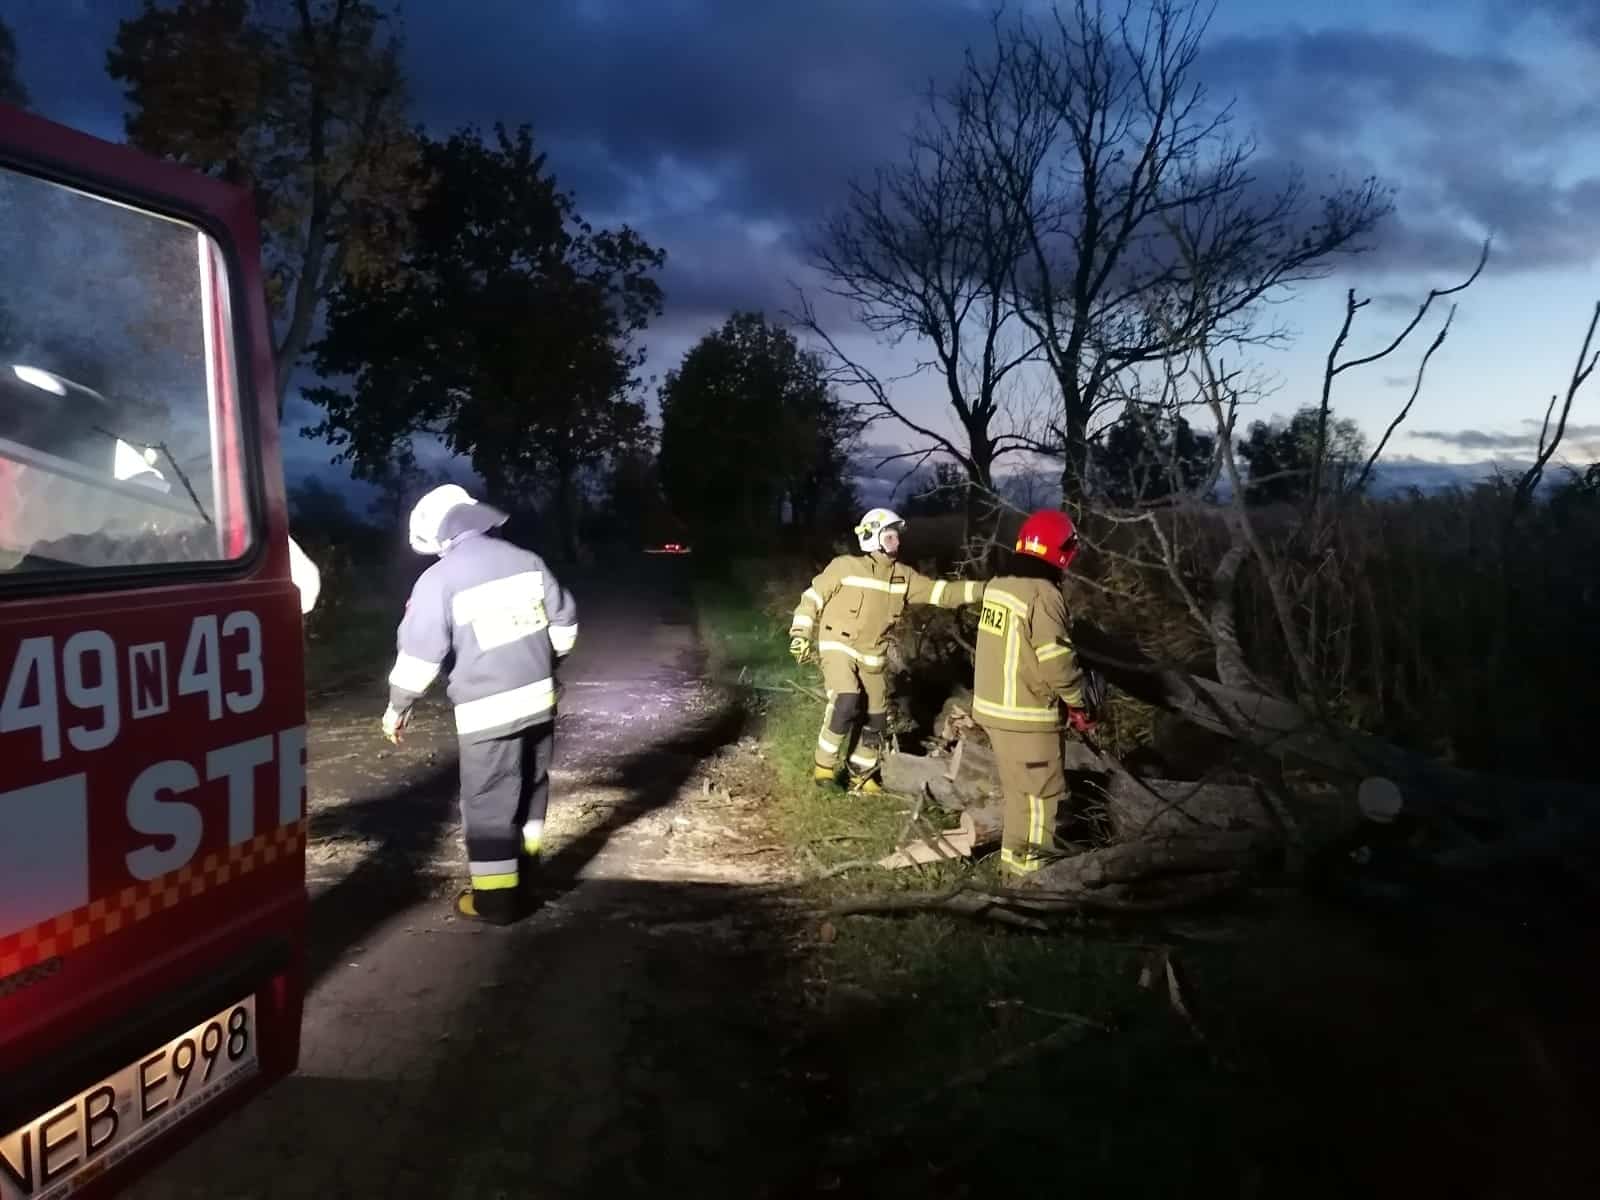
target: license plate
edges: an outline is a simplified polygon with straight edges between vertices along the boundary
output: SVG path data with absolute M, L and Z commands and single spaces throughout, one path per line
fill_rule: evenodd
M 69 1195 L 228 1090 L 254 1076 L 257 1070 L 257 1029 L 253 994 L 107 1077 L 94 1086 L 0 1138 L 0 1200 L 52 1200 Z

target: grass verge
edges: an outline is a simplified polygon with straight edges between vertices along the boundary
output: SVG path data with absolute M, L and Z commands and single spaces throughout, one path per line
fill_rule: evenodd
M 824 1157 L 854 1187 L 888 1193 L 959 1194 L 978 1186 L 1029 1186 L 1059 1169 L 1090 1194 L 1171 1195 L 1198 1178 L 1241 1179 L 1250 1172 L 1249 1138 L 1236 1135 L 1266 1123 L 1253 1093 L 1171 1009 L 1165 987 L 1141 988 L 1140 979 L 1156 952 L 1130 932 L 1085 925 L 1079 937 L 1018 934 L 941 915 L 820 918 L 804 987 L 822 1060 L 839 1064 L 831 1113 L 838 1132 Z M 799 688 L 821 688 L 815 667 L 797 667 L 787 655 L 786 607 L 806 584 L 802 575 L 776 585 L 738 565 L 697 581 L 697 604 L 703 640 L 718 676 L 747 685 L 761 713 L 764 750 L 776 773 L 772 819 L 779 837 L 806 873 L 889 853 L 905 826 L 910 803 L 902 796 L 861 797 L 813 787 L 809 774 L 822 704 Z M 892 872 L 866 867 L 805 886 L 820 911 L 845 895 L 941 889 L 970 872 L 989 875 L 989 864 L 932 866 Z M 1225 950 L 1184 966 L 1210 974 L 1224 966 Z

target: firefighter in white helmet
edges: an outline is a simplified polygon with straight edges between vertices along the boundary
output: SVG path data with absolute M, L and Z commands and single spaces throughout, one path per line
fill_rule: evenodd
M 460 798 L 472 883 L 456 902 L 460 915 L 502 925 L 518 916 L 517 887 L 538 859 L 547 807 L 556 700 L 555 664 L 573 649 L 578 631 L 576 605 L 540 557 L 489 533 L 508 519 L 504 512 L 475 500 L 460 486 L 446 484 L 420 499 L 410 517 L 410 544 L 415 552 L 440 556 L 415 582 L 398 634 L 398 654 L 389 678 L 392 698 L 381 723 L 385 736 L 398 743 L 416 702 L 436 678 L 447 655 L 455 655 L 448 686 L 459 743 Z
M 980 600 L 981 584 L 971 581 L 931 579 L 897 561 L 904 520 L 891 510 L 876 507 L 865 514 L 854 530 L 862 553 L 835 557 L 804 592 L 790 626 L 790 652 L 802 663 L 819 654 L 828 699 L 815 751 L 814 781 L 821 787 L 837 782 L 841 757 L 847 762 L 850 789 L 869 792 L 882 790 L 878 779 L 883 738 L 887 728 L 886 634 L 908 604 L 926 604 L 954 608 Z

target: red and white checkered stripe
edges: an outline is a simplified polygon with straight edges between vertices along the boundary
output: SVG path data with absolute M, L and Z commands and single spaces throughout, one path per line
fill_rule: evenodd
M 223 851 L 215 852 L 161 877 L 130 887 L 0 939 L 0 980 L 67 952 L 78 950 L 128 928 L 158 913 L 273 863 L 281 857 L 303 851 L 307 823 L 302 819 Z

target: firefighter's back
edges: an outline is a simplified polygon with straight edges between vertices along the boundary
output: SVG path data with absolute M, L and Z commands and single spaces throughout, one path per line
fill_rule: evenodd
M 539 555 L 487 533 L 463 540 L 423 574 L 414 603 L 436 606 L 441 619 L 449 622 L 455 659 L 448 686 L 450 700 L 457 706 L 458 730 L 464 734 L 503 729 L 553 711 L 553 671 L 558 647 L 552 644 L 553 627 L 576 630 L 575 603 Z

